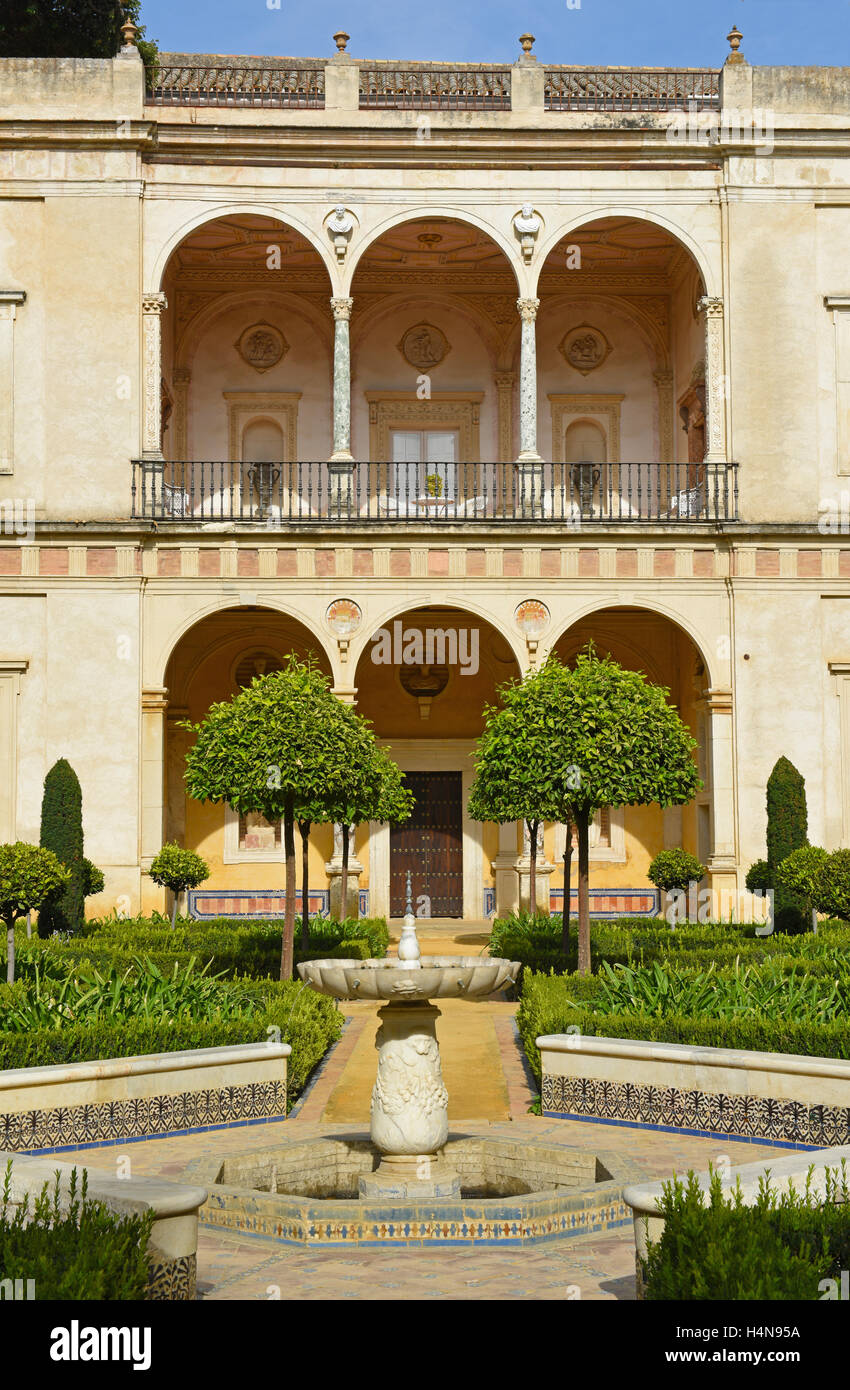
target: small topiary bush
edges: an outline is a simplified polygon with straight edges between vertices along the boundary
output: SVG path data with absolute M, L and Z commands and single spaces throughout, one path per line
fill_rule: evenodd
M 19 1204 L 13 1204 L 10 1193 L 12 1162 L 8 1162 L 0 1195 L 0 1274 L 4 1280 L 31 1282 L 32 1293 L 36 1301 L 139 1301 L 145 1298 L 148 1281 L 147 1247 L 155 1213 L 119 1215 L 110 1211 L 104 1204 L 88 1200 L 85 1170 L 78 1190 L 75 1170 L 71 1173 L 69 1202 L 61 1203 L 58 1175 L 51 1195 L 47 1183 L 32 1203 L 28 1197 Z
M 768 1179 L 763 1179 L 755 1204 L 746 1206 L 739 1186 L 724 1192 L 719 1173 L 713 1173 L 707 1200 L 693 1172 L 685 1184 L 676 1178 L 664 1185 L 664 1195 L 657 1205 L 666 1222 L 659 1241 L 650 1243 L 641 1269 L 647 1301 L 784 1300 L 815 1301 L 823 1298 L 822 1280 L 839 1280 L 850 1259 L 850 1213 L 846 1175 L 843 1168 L 827 1174 L 827 1199 L 824 1203 L 807 1182 L 804 1192 L 790 1191 L 779 1195 Z
M 818 875 L 815 887 L 815 907 L 822 912 L 850 923 L 850 849 L 841 849 L 827 855 Z
M 149 873 L 153 882 L 170 890 L 174 898 L 172 916 L 172 930 L 176 924 L 178 901 L 179 895 L 188 889 L 197 887 L 209 877 L 209 866 L 200 856 L 173 843 L 166 843 L 151 863 Z
M 649 880 L 663 892 L 687 891 L 691 883 L 699 882 L 706 874 L 706 867 L 693 855 L 680 848 L 673 848 L 659 852 L 652 861 L 648 871 Z

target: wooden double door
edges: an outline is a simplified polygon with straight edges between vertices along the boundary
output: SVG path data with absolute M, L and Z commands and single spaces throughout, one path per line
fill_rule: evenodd
M 463 893 L 462 774 L 458 772 L 407 772 L 405 778 L 417 801 L 409 821 L 390 827 L 390 912 L 393 917 L 402 917 L 406 910 L 406 886 L 408 870 L 411 876 L 411 894 L 414 913 L 434 917 L 463 917 Z M 422 898 L 429 900 L 430 911 L 423 912 Z

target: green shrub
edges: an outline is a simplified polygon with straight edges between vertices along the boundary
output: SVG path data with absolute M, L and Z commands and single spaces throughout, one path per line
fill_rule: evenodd
M 172 892 L 174 898 L 171 925 L 175 928 L 179 895 L 188 889 L 197 887 L 209 877 L 209 865 L 198 855 L 172 842 L 164 845 L 152 862 L 149 871 L 152 881 Z
M 68 884 L 70 873 L 50 850 L 22 842 L 0 845 L 0 919 L 6 930 L 5 948 L 8 984 L 15 980 L 16 923 L 23 914 L 39 907 Z
M 58 1174 L 51 1195 L 47 1183 L 32 1203 L 27 1196 L 20 1204 L 12 1205 L 10 1193 L 12 1161 L 7 1166 L 0 1196 L 0 1277 L 7 1280 L 32 1281 L 36 1301 L 138 1301 L 144 1299 L 148 1282 L 147 1247 L 155 1213 L 116 1215 L 101 1203 L 88 1200 L 85 1170 L 78 1191 L 76 1169 L 71 1172 L 70 1202 L 61 1209 Z
M 90 860 L 84 857 L 83 862 L 83 893 L 85 898 L 103 892 L 105 885 L 105 880 L 103 872 Z
M 807 845 L 807 810 L 804 777 L 786 757 L 779 757 L 768 779 L 766 796 L 767 812 L 767 861 L 776 893 L 774 904 L 775 928 L 786 933 L 794 933 L 808 928 L 805 919 L 805 900 L 777 885 L 777 872 L 780 864 L 794 851 Z
M 516 1021 L 523 1046 L 535 1076 L 541 1078 L 540 1055 L 535 1043 L 538 1036 L 565 1033 L 569 1027 L 584 1035 L 645 1040 L 850 1059 L 850 1020 L 843 1018 L 821 1023 L 771 1018 L 759 1013 L 722 1018 L 667 1013 L 661 1016 L 640 1012 L 607 1014 L 596 1011 L 602 983 L 598 976 L 590 977 L 586 994 L 577 992 L 575 977 L 525 973 Z
M 666 1223 L 658 1242 L 650 1242 L 642 1270 L 646 1298 L 651 1301 L 780 1300 L 818 1301 L 822 1296 L 821 1281 L 831 1278 L 838 1282 L 850 1259 L 850 1212 L 846 1177 L 843 1171 L 828 1174 L 826 1203 L 812 1190 L 808 1180 L 804 1190 L 778 1194 L 768 1179 L 763 1179 L 754 1205 L 744 1205 L 740 1186 L 724 1192 L 719 1173 L 713 1173 L 707 1201 L 693 1172 L 685 1184 L 676 1178 L 665 1184 L 658 1208 Z
M 686 891 L 691 883 L 696 883 L 704 877 L 707 871 L 705 866 L 693 855 L 680 848 L 672 848 L 658 853 L 649 865 L 648 876 L 651 882 L 663 892 Z
M 748 870 L 745 879 L 745 885 L 748 891 L 764 893 L 774 888 L 774 877 L 767 860 L 757 860 Z
M 815 905 L 818 910 L 840 919 L 845 922 L 850 922 L 850 849 L 841 849 L 827 855 L 818 875 L 815 887 Z
M 57 894 L 49 899 L 39 913 L 38 931 L 40 936 L 49 936 L 53 931 L 76 932 L 84 921 L 84 885 L 85 879 L 82 816 L 82 794 L 79 781 L 71 765 L 63 758 L 55 763 L 45 777 L 41 815 L 40 846 L 52 851 L 69 872 L 67 883 Z

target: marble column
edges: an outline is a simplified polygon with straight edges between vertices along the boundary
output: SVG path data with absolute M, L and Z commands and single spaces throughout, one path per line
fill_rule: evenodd
M 724 372 L 724 315 L 722 298 L 702 297 L 698 303 L 698 310 L 704 314 L 706 395 L 705 409 L 706 449 L 705 462 L 710 463 L 723 463 L 727 462 L 726 451 L 726 378 Z
M 144 295 L 142 301 L 143 325 L 142 399 L 142 449 L 145 457 L 161 458 L 161 386 L 162 374 L 161 351 L 161 327 L 162 315 L 167 307 L 167 297 L 162 292 Z
M 519 298 L 516 304 L 522 320 L 520 371 L 520 449 L 518 463 L 542 461 L 537 446 L 537 379 L 536 356 L 536 317 L 540 302 L 538 298 Z
M 350 418 L 351 408 L 351 382 L 349 326 L 353 304 L 352 297 L 335 297 L 330 300 L 334 318 L 333 425 L 333 450 L 330 463 L 352 463 Z

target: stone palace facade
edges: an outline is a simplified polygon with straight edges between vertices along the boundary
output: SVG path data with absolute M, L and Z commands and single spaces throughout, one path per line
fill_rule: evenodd
M 144 871 L 166 838 L 199 850 L 212 868 L 195 910 L 271 911 L 283 881 L 279 827 L 187 800 L 182 781 L 185 721 L 295 653 L 313 652 L 342 700 L 356 701 L 415 785 L 419 806 L 410 827 L 358 826 L 353 878 L 362 912 L 399 914 L 408 867 L 436 915 L 478 919 L 527 899 L 528 848 L 521 827 L 477 825 L 466 814 L 473 744 L 499 685 L 556 650 L 567 660 L 588 641 L 664 684 L 698 739 L 703 789 L 688 808 L 605 810 L 592 830 L 591 877 L 595 910 L 644 910 L 653 903 L 645 870 L 658 848 L 682 844 L 704 859 L 712 889 L 734 895 L 765 843 L 764 783 L 777 757 L 787 754 L 806 776 L 811 842 L 850 847 L 850 69 L 751 67 L 735 30 L 720 70 L 547 67 L 525 34 L 515 62 L 502 66 L 358 61 L 341 33 L 329 60 L 164 54 L 147 75 L 128 25 L 115 60 L 0 60 L 0 841 L 38 838 L 42 778 L 57 757 L 68 757 L 83 783 L 86 852 L 107 874 L 93 913 L 165 906 Z M 326 826 L 312 848 L 313 908 L 326 908 L 339 881 L 339 838 Z M 544 828 L 539 901 L 561 906 L 564 827 Z

